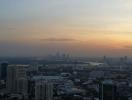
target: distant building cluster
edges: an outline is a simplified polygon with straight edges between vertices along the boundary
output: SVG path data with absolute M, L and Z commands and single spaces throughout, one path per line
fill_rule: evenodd
M 71 58 L 67 56 L 61 58 L 59 54 L 56 54 L 56 58 L 55 60 L 51 59 L 48 57 L 46 62 L 42 58 L 40 63 L 37 58 L 37 60 L 33 60 L 32 63 L 26 64 L 22 63 L 12 64 L 6 61 L 1 61 L 0 70 L 0 100 L 132 100 L 132 61 L 126 57 L 126 56 L 119 59 L 115 58 L 109 58 L 105 57 L 101 58 Z M 46 63 L 41 63 L 41 62 L 45 62 Z

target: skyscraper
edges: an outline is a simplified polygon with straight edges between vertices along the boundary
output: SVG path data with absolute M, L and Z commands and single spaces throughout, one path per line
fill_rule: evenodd
M 103 81 L 100 85 L 99 89 L 99 93 L 100 99 L 98 100 L 116 100 L 116 87 L 114 83 L 112 82 L 114 81 L 108 80 L 107 81 Z
M 21 78 L 17 79 L 17 91 L 18 93 L 22 93 L 23 95 L 27 95 L 28 93 L 28 82 L 27 78 Z
M 7 71 L 7 80 L 6 85 L 8 92 L 15 92 L 24 93 L 22 92 L 26 93 L 27 89 L 26 85 L 27 86 L 26 68 L 26 66 L 22 66 L 18 65 L 20 66 L 10 65 L 12 66 L 8 66 Z
M 7 72 L 8 62 L 2 62 L 0 66 L 0 79 L 5 80 L 6 80 L 7 74 Z
M 55 84 L 60 84 L 58 83 L 62 82 L 63 78 L 60 76 L 33 76 L 35 77 L 31 77 L 29 80 L 28 85 L 29 83 L 28 90 L 30 100 L 34 100 L 35 97 L 35 100 L 52 100 L 53 96 L 53 89 Z M 42 96 L 41 94 L 42 92 Z
M 35 87 L 35 100 L 53 100 L 53 84 L 48 82 L 42 81 L 38 81 L 40 82 L 36 82 Z

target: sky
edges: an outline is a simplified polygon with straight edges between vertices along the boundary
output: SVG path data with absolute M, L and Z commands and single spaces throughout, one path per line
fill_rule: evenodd
M 111 56 L 132 56 L 132 0 L 0 0 L 0 56 L 44 56 L 49 54 L 53 54 L 57 52 L 61 52 L 68 53 L 74 56 L 102 56 L 106 55 Z

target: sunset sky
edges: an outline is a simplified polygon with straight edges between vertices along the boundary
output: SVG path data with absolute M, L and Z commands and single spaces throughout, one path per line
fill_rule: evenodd
M 68 53 L 75 56 L 101 56 L 105 55 L 112 56 L 132 56 L 132 0 L 0 0 L 0 56 L 44 56 L 49 54 L 53 54 L 58 51 L 61 52 Z

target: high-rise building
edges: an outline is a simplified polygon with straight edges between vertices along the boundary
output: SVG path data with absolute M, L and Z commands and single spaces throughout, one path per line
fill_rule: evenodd
M 27 87 L 27 78 L 26 73 L 27 69 L 26 66 L 18 65 L 10 65 L 12 66 L 8 66 L 7 71 L 7 80 L 6 85 L 8 92 L 15 92 L 24 93 L 22 92 L 26 93 L 27 89 L 26 85 Z
M 56 84 L 59 82 L 56 82 L 61 80 L 60 77 L 56 76 L 35 76 L 30 79 L 29 80 L 28 85 L 29 83 L 28 89 L 29 99 L 32 100 L 53 100 L 53 90 L 55 82 Z
M 35 87 L 35 100 L 53 100 L 53 84 L 48 82 L 42 81 L 38 81 L 40 82 L 36 82 Z
M 2 62 L 0 66 L 0 79 L 5 80 L 6 80 L 7 74 L 7 72 L 8 62 Z
M 23 93 L 21 94 L 27 95 L 28 93 L 28 82 L 27 78 L 21 78 L 17 79 L 17 92 L 19 93 Z
M 98 100 L 116 100 L 116 93 L 117 95 L 116 90 L 116 85 L 112 82 L 114 81 L 108 80 L 107 81 L 103 81 L 100 85 L 99 89 L 99 93 L 100 99 Z
M 7 78 L 6 87 L 8 92 L 12 92 L 15 91 L 15 85 L 16 87 L 15 81 L 16 77 L 15 79 L 15 67 L 13 66 L 8 66 L 7 71 Z

